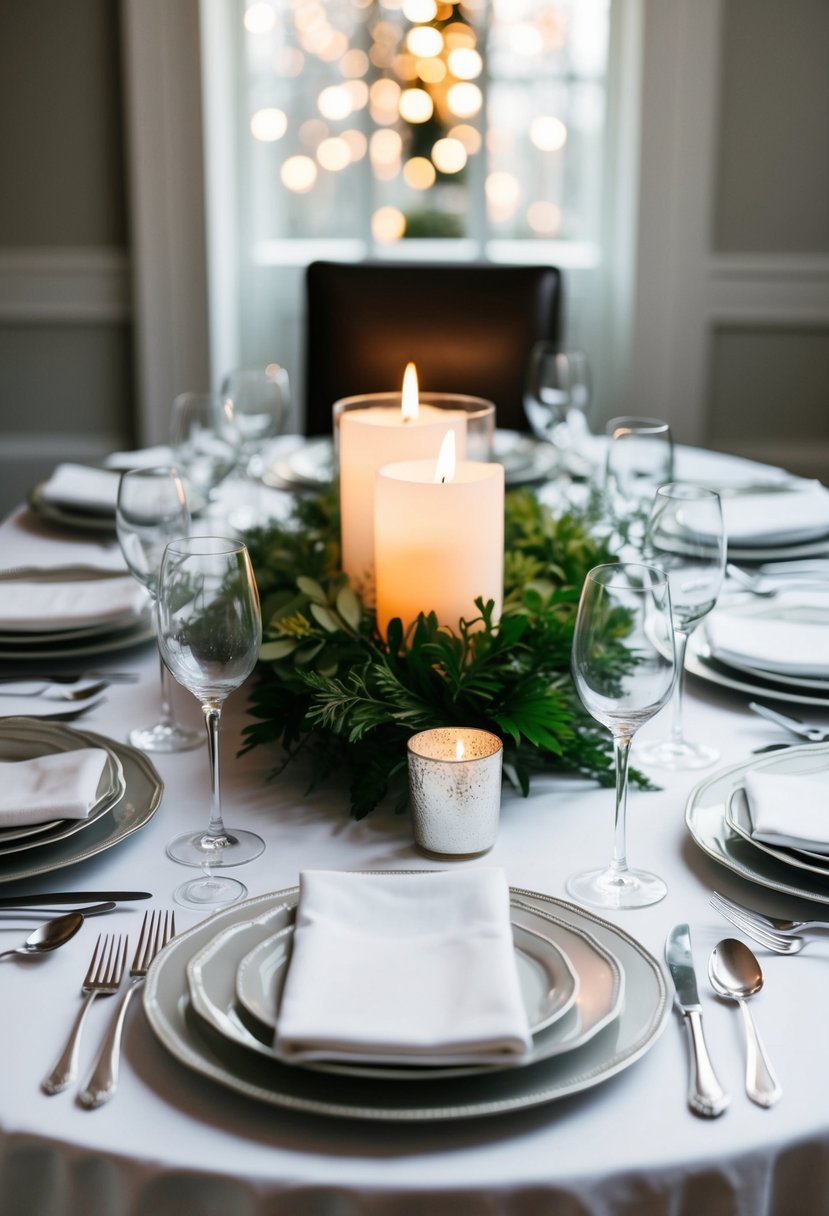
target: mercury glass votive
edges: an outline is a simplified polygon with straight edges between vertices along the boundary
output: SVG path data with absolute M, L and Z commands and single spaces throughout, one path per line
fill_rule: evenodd
M 499 824 L 503 745 L 497 736 L 485 730 L 459 727 L 430 729 L 413 735 L 408 742 L 408 765 L 411 811 L 415 843 L 422 851 L 444 858 L 467 858 L 487 852 L 495 843 Z

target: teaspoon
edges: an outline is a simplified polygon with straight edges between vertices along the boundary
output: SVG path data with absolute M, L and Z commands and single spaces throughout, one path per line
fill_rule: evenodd
M 32 932 L 23 944 L 14 949 L 0 952 L 0 958 L 12 955 L 30 956 L 50 951 L 66 943 L 76 934 L 83 924 L 84 918 L 80 912 L 73 912 L 44 923 Z
M 782 1096 L 782 1090 L 769 1063 L 746 1001 L 763 987 L 763 974 L 759 963 L 752 951 L 740 940 L 729 938 L 720 941 L 711 953 L 708 970 L 712 987 L 722 997 L 733 1000 L 739 1005 L 743 1018 L 746 1037 L 746 1091 L 751 1100 L 764 1107 L 770 1107 Z

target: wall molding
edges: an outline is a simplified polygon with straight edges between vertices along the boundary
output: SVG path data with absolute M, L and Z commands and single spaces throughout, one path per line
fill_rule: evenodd
M 0 323 L 29 323 L 113 324 L 128 321 L 132 314 L 129 258 L 124 249 L 90 246 L 86 247 L 0 247 Z

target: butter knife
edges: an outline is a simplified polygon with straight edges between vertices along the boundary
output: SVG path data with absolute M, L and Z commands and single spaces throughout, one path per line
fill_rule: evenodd
M 80 891 L 76 892 L 58 892 L 13 896 L 0 896 L 0 909 L 27 907 L 46 907 L 50 905 L 75 904 L 87 904 L 102 901 L 126 902 L 152 898 L 151 892 L 135 891 Z
M 706 1117 L 716 1117 L 723 1113 L 729 1104 L 730 1098 L 719 1083 L 709 1056 L 702 1029 L 702 1010 L 699 998 L 691 948 L 690 930 L 688 924 L 678 924 L 668 933 L 665 950 L 666 959 L 675 987 L 676 1001 L 688 1027 L 691 1050 L 691 1072 L 688 1096 L 689 1105 L 694 1112 Z

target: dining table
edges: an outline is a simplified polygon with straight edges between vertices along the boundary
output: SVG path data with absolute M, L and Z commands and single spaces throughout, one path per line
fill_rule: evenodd
M 393 1080 L 396 1118 L 259 1100 L 189 1065 L 162 1042 L 139 999 L 133 1002 L 126 1021 L 118 1092 L 94 1111 L 79 1104 L 77 1086 L 48 1096 L 40 1084 L 64 1041 L 81 1002 L 80 986 L 99 932 L 127 933 L 134 944 L 145 909 L 175 909 L 178 936 L 199 928 L 209 914 L 174 905 L 172 893 L 188 872 L 164 853 L 168 839 L 207 822 L 210 793 L 207 747 L 149 757 L 164 787 L 158 807 L 145 823 L 111 847 L 56 870 L 0 884 L 0 895 L 67 890 L 147 890 L 153 897 L 87 920 L 69 944 L 40 958 L 4 958 L 0 1015 L 4 1083 L 0 1089 L 0 1212 L 5 1216 L 303 1216 L 538 1216 L 791 1216 L 829 1212 L 829 1033 L 829 933 L 792 957 L 755 947 L 766 981 L 751 1006 L 784 1095 L 770 1110 L 749 1101 L 744 1090 L 744 1038 L 738 1008 L 715 994 L 706 975 L 709 955 L 720 940 L 741 935 L 708 902 L 714 890 L 777 915 L 826 914 L 829 908 L 749 880 L 698 845 L 686 823 L 686 807 L 715 772 L 748 762 L 758 747 L 797 741 L 783 729 L 749 711 L 747 693 L 688 673 L 683 721 L 687 735 L 716 745 L 721 756 L 713 769 L 689 772 L 649 769 L 653 789 L 631 788 L 627 811 L 630 862 L 658 873 L 669 886 L 664 900 L 644 909 L 595 913 L 653 960 L 659 993 L 648 1037 L 622 1066 L 565 1091 L 500 1109 L 439 1109 L 411 1120 L 401 1116 L 419 1083 Z M 227 825 L 252 829 L 266 841 L 262 855 L 233 870 L 253 899 L 293 888 L 307 870 L 392 871 L 502 869 L 512 889 L 547 896 L 553 909 L 572 906 L 564 889 L 569 874 L 609 860 L 613 830 L 613 790 L 565 772 L 534 775 L 528 797 L 504 783 L 497 842 L 484 856 L 460 860 L 433 859 L 415 847 L 410 816 L 383 805 L 361 820 L 350 815 L 348 789 L 335 778 L 314 787 L 301 759 L 284 767 L 275 745 L 240 753 L 250 690 L 244 684 L 225 703 L 221 740 L 223 808 Z M 664 960 L 666 936 L 678 922 L 689 925 L 709 1051 L 731 1104 L 719 1118 L 701 1118 L 688 1107 L 689 1046 Z M 153 719 L 158 707 L 158 653 L 148 637 L 136 645 L 88 660 L 100 672 L 129 672 L 132 682 L 114 681 L 72 726 L 123 742 L 132 727 Z M 113 539 L 64 530 L 21 505 L 0 526 L 0 567 L 15 567 L 51 545 L 81 561 L 86 552 L 118 558 Z M 679 475 L 746 476 L 757 466 L 717 453 L 680 448 Z M 99 998 L 90 1006 L 81 1046 L 81 1079 L 107 1027 L 115 1002 Z M 0 946 L 13 947 L 42 919 L 25 909 L 0 911 Z M 175 711 L 190 726 L 202 725 L 201 708 L 190 694 L 175 686 Z M 667 709 L 640 730 L 642 741 L 665 733 Z M 809 708 L 808 719 L 829 725 L 829 708 Z M 4 697 L 0 714 L 14 715 L 13 697 Z M 289 495 L 274 489 L 274 511 Z M 352 1081 L 356 1103 L 363 1080 Z

